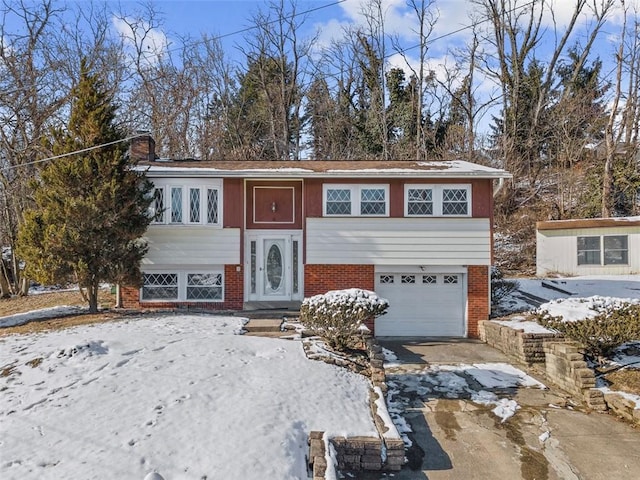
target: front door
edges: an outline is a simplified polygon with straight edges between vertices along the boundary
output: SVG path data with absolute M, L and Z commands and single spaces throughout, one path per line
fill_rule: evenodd
M 301 233 L 283 233 L 279 231 L 273 233 L 267 232 L 247 234 L 247 243 L 245 268 L 248 297 L 247 301 L 285 301 L 298 300 L 302 298 L 301 278 L 302 269 L 301 260 Z

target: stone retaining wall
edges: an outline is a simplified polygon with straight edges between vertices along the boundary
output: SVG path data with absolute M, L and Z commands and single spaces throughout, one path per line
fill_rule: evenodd
M 594 371 L 588 367 L 580 350 L 579 345 L 573 342 L 553 343 L 549 342 L 544 344 L 545 360 L 545 372 L 548 379 L 564 390 L 584 400 L 589 407 L 595 410 L 605 411 L 607 408 L 602 391 L 595 389 L 596 384 Z
M 370 366 L 369 375 L 375 388 L 380 390 L 371 390 L 369 398 L 370 411 L 376 427 L 379 433 L 379 437 L 337 437 L 325 438 L 324 432 L 316 431 L 310 432 L 309 439 L 309 466 L 313 473 L 313 480 L 320 480 L 325 478 L 327 468 L 335 468 L 328 464 L 326 458 L 327 441 L 335 451 L 335 457 L 338 469 L 355 472 L 362 471 L 401 471 L 405 456 L 403 440 L 392 432 L 388 432 L 385 424 L 378 412 L 378 392 L 382 393 L 387 391 L 384 367 L 384 356 L 381 348 L 374 338 L 368 338 L 366 344 Z
M 556 342 L 560 342 L 565 339 L 561 334 L 547 333 L 527 333 L 490 321 L 482 321 L 479 325 L 479 331 L 481 340 L 493 347 L 501 351 L 508 356 L 522 363 L 528 364 L 541 363 L 545 363 L 545 357 L 544 344 L 551 341 Z
M 387 390 L 386 379 L 384 369 L 384 356 L 381 348 L 373 337 L 366 339 L 366 347 L 369 359 L 370 371 L 368 372 L 374 387 L 369 394 L 369 406 L 374 423 L 379 433 L 379 437 L 337 437 L 325 438 L 324 432 L 314 431 L 309 434 L 309 466 L 313 473 L 313 480 L 325 479 L 327 468 L 336 468 L 327 464 L 326 452 L 327 441 L 334 450 L 333 455 L 336 460 L 338 469 L 352 472 L 367 471 L 378 471 L 393 472 L 401 470 L 404 463 L 404 442 L 401 438 L 388 430 L 378 411 L 378 392 L 384 395 Z

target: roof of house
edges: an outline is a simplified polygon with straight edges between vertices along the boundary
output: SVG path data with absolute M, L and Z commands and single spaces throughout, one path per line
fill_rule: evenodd
M 593 228 L 614 227 L 631 227 L 640 226 L 640 217 L 636 216 L 634 217 L 623 217 L 603 218 L 581 219 L 558 220 L 552 221 L 545 221 L 537 222 L 536 225 L 537 230 L 552 230 L 575 229 Z
M 172 176 L 191 177 L 211 176 L 226 177 L 305 178 L 313 177 L 326 178 L 355 178 L 404 177 L 409 176 L 420 178 L 511 178 L 511 174 L 503 170 L 484 166 L 464 161 L 304 161 L 209 161 L 187 160 L 171 161 L 157 160 L 152 162 L 140 162 L 137 167 L 146 170 L 149 175 L 156 177 L 168 177 Z

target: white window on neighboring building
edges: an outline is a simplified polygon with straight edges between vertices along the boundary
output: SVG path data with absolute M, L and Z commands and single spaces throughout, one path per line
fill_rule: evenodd
M 579 236 L 577 239 L 577 261 L 578 265 L 601 265 L 601 251 L 600 236 Z
M 628 235 L 604 235 L 602 236 L 581 236 L 577 237 L 577 265 L 628 265 Z
M 604 236 L 604 242 L 603 260 L 605 265 L 628 265 L 628 237 L 625 235 L 614 235 L 610 236 Z
M 159 179 L 153 181 L 155 185 L 150 212 L 153 224 L 192 225 L 198 225 L 221 226 L 222 213 L 221 208 L 221 182 L 217 185 L 208 185 L 186 179 L 184 185 L 176 185 L 174 180 L 165 180 Z
M 454 185 L 438 184 L 425 185 L 413 184 L 405 184 L 405 206 L 404 211 L 406 217 L 437 216 L 471 216 L 471 186 L 467 184 Z
M 389 208 L 389 185 L 347 185 L 325 184 L 323 188 L 323 216 L 388 216 Z

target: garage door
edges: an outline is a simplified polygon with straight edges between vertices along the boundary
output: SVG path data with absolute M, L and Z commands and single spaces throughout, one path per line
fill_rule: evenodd
M 465 302 L 464 274 L 458 273 L 376 273 L 376 294 L 389 300 L 390 304 L 387 314 L 375 320 L 375 336 L 465 336 Z

